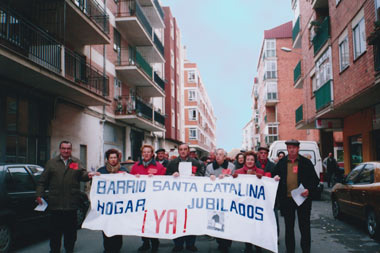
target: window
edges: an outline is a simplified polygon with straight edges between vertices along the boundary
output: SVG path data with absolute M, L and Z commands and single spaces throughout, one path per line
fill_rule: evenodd
M 357 165 L 363 161 L 362 148 L 362 136 L 360 135 L 355 135 L 357 136 L 352 136 L 349 138 L 350 152 L 351 168 L 355 167 Z
M 344 41 L 340 42 L 339 47 L 340 66 L 340 71 L 341 71 L 345 69 L 349 66 L 349 51 L 348 36 L 347 36 L 342 40 Z
M 359 174 L 360 174 L 361 171 L 364 166 L 365 165 L 360 165 L 355 168 L 348 174 L 346 178 L 346 182 L 350 183 L 354 183 L 357 179 Z
M 354 49 L 354 59 L 357 59 L 360 55 L 364 53 L 366 49 L 366 43 L 365 26 L 365 22 L 363 17 L 353 29 Z
M 189 70 L 188 73 L 188 82 L 195 82 L 196 80 L 195 71 L 193 70 Z
M 197 97 L 196 99 L 196 91 L 194 90 L 188 90 L 188 100 L 191 101 L 196 101 Z
M 277 66 L 276 61 L 267 61 L 265 64 L 265 71 L 266 69 L 264 76 L 264 80 L 269 79 L 273 79 L 277 78 Z
M 175 65 L 174 58 L 174 53 L 172 49 L 171 52 L 171 66 L 174 70 Z
M 267 144 L 271 144 L 272 143 L 278 139 L 278 126 L 276 125 L 268 125 L 268 135 L 266 137 Z
M 331 64 L 331 49 L 329 48 L 320 58 L 317 62 L 316 64 L 316 68 L 315 79 L 313 83 L 312 81 L 313 87 L 313 92 L 314 92 L 324 85 L 327 82 L 332 79 Z
M 276 100 L 277 98 L 277 84 L 275 83 L 268 83 L 267 86 L 267 100 Z
M 10 192 L 20 192 L 31 191 L 35 191 L 35 186 L 32 179 L 30 174 L 27 172 L 25 168 L 21 167 L 15 167 L 13 168 L 8 168 L 7 172 L 6 179 L 7 190 Z
M 363 184 L 369 184 L 374 182 L 374 165 L 372 164 L 366 164 L 364 168 L 361 172 L 356 182 L 354 183 Z
M 172 122 L 172 127 L 175 128 L 176 119 L 175 118 L 175 113 L 173 109 L 172 110 L 171 114 L 172 118 L 171 120 Z
M 197 110 L 195 109 L 189 109 L 189 120 L 192 121 L 197 120 Z
M 175 95 L 175 86 L 174 79 L 171 79 L 171 95 L 174 99 Z
M 189 138 L 190 140 L 194 140 L 197 139 L 197 129 L 195 128 L 189 128 Z
M 121 36 L 119 32 L 115 29 L 114 30 L 114 42 L 113 49 L 118 52 L 120 51 L 121 47 Z
M 338 5 L 339 4 L 341 0 L 336 0 L 336 5 Z
M 376 20 L 378 20 L 380 16 L 380 0 L 375 0 L 375 8 Z
M 114 99 L 119 99 L 121 95 L 121 81 L 119 80 L 115 77 L 114 80 Z
M 266 40 L 265 43 L 265 58 L 268 57 L 275 57 L 276 55 L 276 41 L 274 40 Z

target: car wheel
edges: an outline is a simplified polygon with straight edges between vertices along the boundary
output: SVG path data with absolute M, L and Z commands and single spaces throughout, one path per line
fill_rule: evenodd
M 12 241 L 11 228 L 7 225 L 0 225 L 0 253 L 4 253 L 9 251 Z
M 367 214 L 367 229 L 368 233 L 371 238 L 374 238 L 378 237 L 379 233 L 379 230 L 375 214 L 373 210 L 369 210 Z
M 340 219 L 342 215 L 339 203 L 338 202 L 336 199 L 333 199 L 332 202 L 332 213 L 334 218 L 339 219 Z

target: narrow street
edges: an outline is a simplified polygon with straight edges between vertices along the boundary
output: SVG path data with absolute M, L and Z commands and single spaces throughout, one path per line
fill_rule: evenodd
M 380 243 L 370 239 L 366 232 L 364 224 L 356 220 L 349 218 L 345 218 L 342 220 L 335 220 L 332 216 L 330 200 L 322 200 L 320 201 L 314 201 L 311 219 L 312 237 L 312 252 L 332 252 L 336 253 L 357 252 L 368 252 L 375 253 L 380 252 Z M 103 252 L 101 232 L 81 229 L 78 234 L 78 239 L 75 250 L 79 253 L 90 253 Z M 14 252 L 26 253 L 33 252 L 49 252 L 49 242 L 46 236 L 41 237 L 33 239 L 22 245 L 17 244 Z M 200 252 L 218 252 L 216 242 L 205 236 L 197 237 L 196 245 Z M 141 240 L 137 237 L 124 237 L 122 252 L 137 252 L 137 248 L 141 245 Z M 284 225 L 283 219 L 280 217 L 280 239 L 279 252 L 285 252 Z M 160 240 L 161 243 L 159 252 L 170 252 L 173 246 L 172 240 Z M 238 243 L 234 242 L 230 252 L 243 252 L 244 248 L 244 243 Z M 299 237 L 300 237 L 297 223 L 295 228 L 296 234 L 296 241 L 297 245 L 296 252 L 301 252 L 299 245 Z

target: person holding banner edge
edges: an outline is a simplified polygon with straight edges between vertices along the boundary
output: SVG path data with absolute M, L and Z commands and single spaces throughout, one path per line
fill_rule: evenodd
M 227 154 L 225 150 L 219 147 L 216 151 L 216 155 L 215 160 L 207 166 L 206 171 L 206 176 L 209 176 L 211 180 L 215 180 L 217 178 L 222 179 L 226 176 L 230 176 L 234 174 L 235 168 L 234 164 L 230 162 L 225 158 L 227 158 Z M 228 252 L 232 244 L 232 240 L 229 240 L 220 238 L 216 238 L 216 240 L 218 244 L 218 249 L 222 252 Z
M 299 227 L 301 235 L 301 247 L 303 253 L 310 253 L 311 243 L 310 218 L 312 203 L 311 197 L 316 193 L 319 180 L 311 161 L 305 157 L 299 154 L 299 148 L 300 142 L 296 140 L 292 139 L 285 142 L 287 146 L 288 155 L 281 159 L 276 165 L 272 174 L 279 176 L 280 180 L 277 195 L 279 201 L 281 214 L 284 216 L 285 224 L 285 240 L 287 253 L 295 253 L 295 237 L 294 232 L 295 216 L 295 212 L 297 212 Z M 298 207 L 291 195 L 291 191 L 299 187 L 301 183 L 304 186 L 305 190 L 300 194 L 307 199 Z
M 134 164 L 131 170 L 130 174 L 138 176 L 141 175 L 146 175 L 150 176 L 157 175 L 165 175 L 166 169 L 162 164 L 154 159 L 154 148 L 150 145 L 145 144 L 141 147 L 142 159 Z M 138 249 L 139 252 L 144 252 L 151 249 L 151 252 L 157 252 L 160 244 L 158 238 L 152 238 L 142 237 L 143 244 Z
M 123 173 L 127 173 L 127 169 L 124 167 L 122 167 L 120 163 L 121 159 L 121 154 L 118 150 L 114 149 L 110 149 L 106 151 L 105 155 L 106 161 L 105 166 L 101 167 L 96 171 L 100 173 L 101 174 L 108 174 Z M 107 237 L 103 231 L 103 242 L 104 252 L 107 253 L 116 253 L 120 252 L 122 245 L 122 239 L 123 241 L 122 235 L 117 235 L 109 237 L 108 236 Z
M 179 164 L 182 162 L 191 162 L 192 166 L 192 175 L 201 176 L 205 175 L 201 165 L 198 161 L 194 159 L 189 157 L 190 150 L 188 144 L 183 143 L 178 146 L 179 157 L 176 158 L 170 161 L 167 168 L 166 175 L 172 175 L 176 177 L 180 176 L 179 171 Z M 194 235 L 179 237 L 173 240 L 175 245 L 171 252 L 179 252 L 184 249 L 184 245 L 186 242 L 186 249 L 192 252 L 198 251 L 197 247 L 195 246 L 196 236 Z

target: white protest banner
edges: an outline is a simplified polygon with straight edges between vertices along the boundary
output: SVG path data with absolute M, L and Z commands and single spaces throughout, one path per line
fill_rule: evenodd
M 251 243 L 277 253 L 277 230 L 275 216 L 273 210 L 278 184 L 274 179 L 265 177 L 258 179 L 252 175 L 241 175 L 237 178 L 230 177 L 213 181 L 206 177 L 189 177 L 155 176 L 151 177 L 143 176 L 137 177 L 127 174 L 108 174 L 94 177 L 90 193 L 91 209 L 81 227 L 94 230 L 103 230 L 107 236 L 120 235 L 130 235 L 170 239 L 188 235 L 202 235 L 206 234 L 215 237 Z

